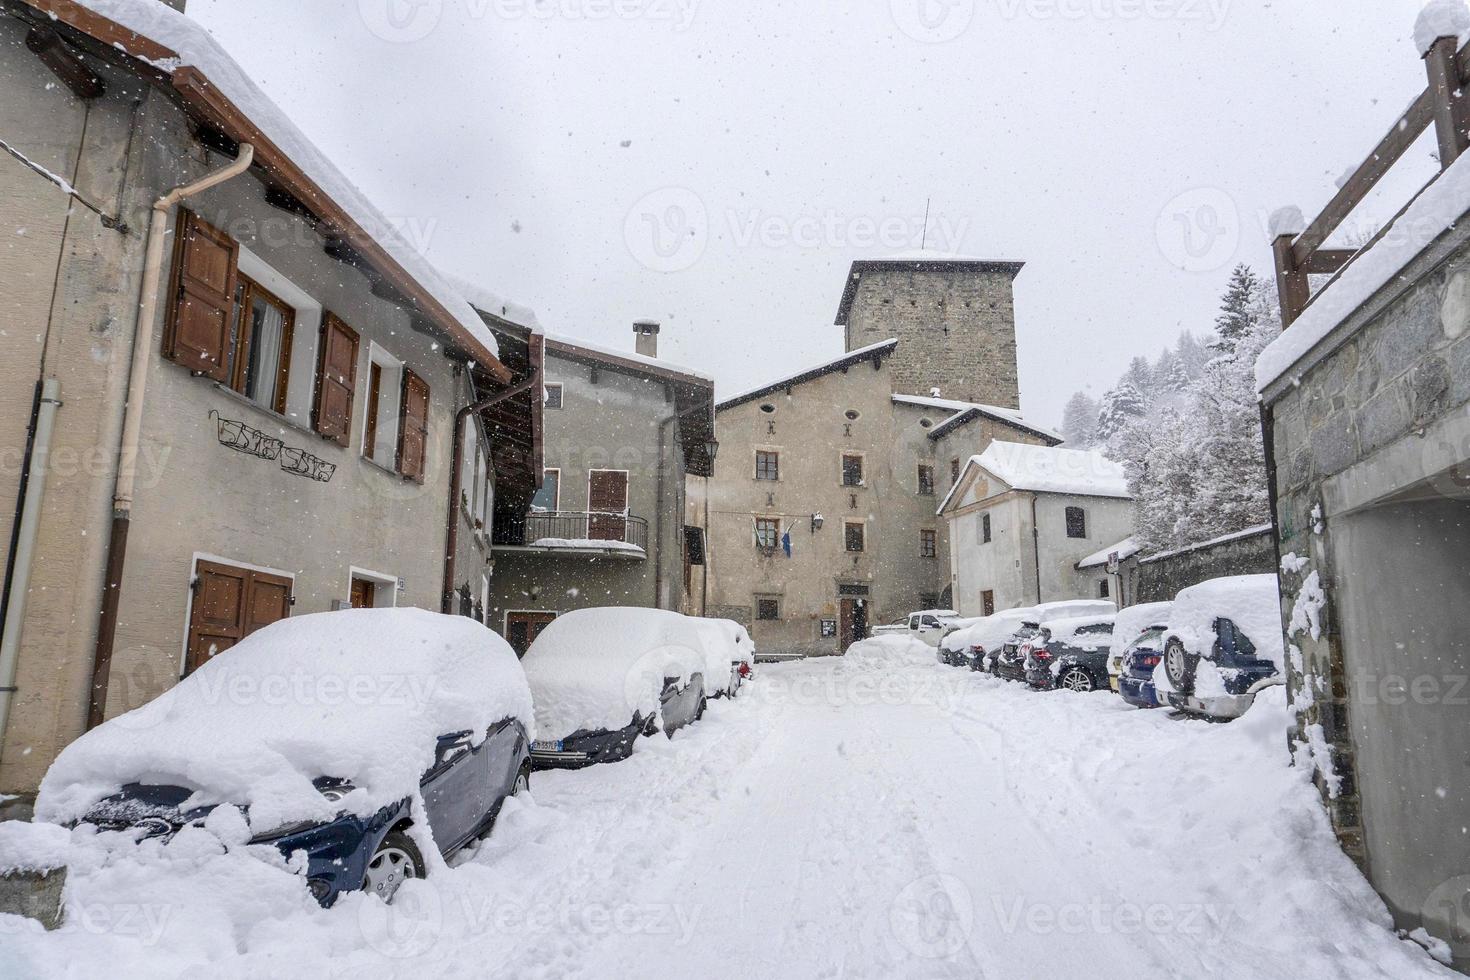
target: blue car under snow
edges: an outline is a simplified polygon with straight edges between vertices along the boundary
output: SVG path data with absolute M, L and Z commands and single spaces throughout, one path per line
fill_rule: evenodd
M 1165 631 L 1164 627 L 1155 627 L 1147 630 L 1130 643 L 1123 655 L 1122 668 L 1118 678 L 1118 692 L 1127 703 L 1139 708 L 1153 708 L 1162 706 L 1157 694 L 1153 680 L 1154 670 L 1162 659 Z

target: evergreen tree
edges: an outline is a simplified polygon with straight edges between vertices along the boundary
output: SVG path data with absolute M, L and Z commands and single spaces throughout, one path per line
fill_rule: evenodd
M 1260 298 L 1262 282 L 1248 265 L 1242 263 L 1233 270 L 1215 322 L 1218 338 L 1213 346 L 1218 351 L 1225 352 L 1232 351 L 1241 338 L 1250 332 L 1257 321 L 1259 312 L 1256 308 Z
M 1064 410 L 1061 432 L 1069 448 L 1088 449 L 1096 445 L 1098 420 L 1100 409 L 1098 401 L 1080 390 L 1072 396 Z
M 1126 380 L 1121 381 L 1103 396 L 1095 436 L 1098 443 L 1107 444 L 1133 420 L 1143 417 L 1147 408 L 1147 401 L 1137 387 Z

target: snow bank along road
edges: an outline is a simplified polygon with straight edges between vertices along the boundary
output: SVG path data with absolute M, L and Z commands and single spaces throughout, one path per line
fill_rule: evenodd
M 1285 696 L 1275 688 L 1243 719 L 1223 727 L 1128 709 L 1114 694 L 1034 694 L 993 679 L 920 661 L 881 662 L 850 657 L 767 666 L 736 702 L 713 703 L 704 721 L 668 740 L 645 739 L 628 762 L 578 772 L 537 774 L 531 800 L 511 800 L 492 836 L 449 869 L 403 887 L 393 907 L 354 893 L 327 911 L 312 903 L 299 879 L 200 833 L 182 834 L 152 860 L 100 839 L 73 862 L 69 923 L 54 934 L 14 917 L 0 917 L 0 976 L 212 976 L 715 977 L 1451 977 L 1417 946 L 1393 935 L 1384 907 L 1337 848 L 1310 787 L 1285 763 Z

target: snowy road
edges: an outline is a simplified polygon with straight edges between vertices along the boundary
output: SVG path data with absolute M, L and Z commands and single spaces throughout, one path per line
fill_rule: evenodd
M 453 868 L 407 886 L 391 909 L 356 895 L 325 912 L 299 899 L 299 884 L 238 857 L 201 854 L 173 868 L 167 893 L 157 872 L 115 862 L 79 879 L 74 901 L 106 909 L 115 927 L 118 906 L 155 907 L 157 930 L 132 936 L 93 926 L 13 937 L 23 972 L 178 975 L 208 959 L 215 975 L 785 977 L 1375 977 L 1454 976 L 1390 931 L 1382 905 L 1337 849 L 1311 789 L 1284 762 L 1285 705 L 1264 703 L 1236 724 L 1212 726 L 1129 709 L 1112 695 L 1032 694 L 1015 686 L 934 664 L 878 664 L 847 658 L 766 666 L 738 702 L 713 704 L 704 721 L 671 740 L 644 740 L 632 760 L 581 772 L 537 774 L 531 803 L 509 806 L 493 836 Z

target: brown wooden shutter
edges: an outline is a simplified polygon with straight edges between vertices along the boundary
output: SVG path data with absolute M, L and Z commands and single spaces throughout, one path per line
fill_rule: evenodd
M 258 629 L 289 616 L 292 584 L 289 578 L 215 562 L 200 561 L 196 567 L 197 583 L 191 614 L 186 659 L 186 673 L 191 672 L 216 655 L 232 647 Z
M 257 630 L 289 616 L 292 583 L 290 579 L 261 572 L 252 572 L 244 625 L 244 635 L 248 636 Z
M 398 455 L 398 470 L 404 477 L 420 482 L 424 480 L 430 388 L 426 382 L 405 367 L 403 380 Z
M 313 415 L 313 426 L 317 432 L 343 446 L 349 443 L 360 335 L 333 313 L 325 313 L 321 329 L 316 398 Z
M 237 277 L 238 243 L 188 210 L 181 210 L 175 244 L 174 269 L 163 343 L 163 355 L 222 384 L 229 381 L 229 355 Z

